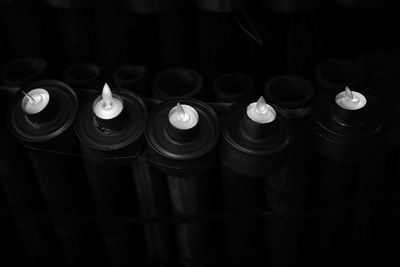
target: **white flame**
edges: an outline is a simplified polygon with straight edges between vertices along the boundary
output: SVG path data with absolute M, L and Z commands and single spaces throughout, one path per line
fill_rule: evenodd
M 106 82 L 103 88 L 102 94 L 102 98 L 103 98 L 105 104 L 105 108 L 109 108 L 111 107 L 113 103 L 113 99 L 111 90 L 107 83 Z
M 268 112 L 270 110 L 268 110 L 266 102 L 263 96 L 261 96 L 258 100 L 256 104 L 256 108 L 255 106 L 257 112 L 264 114 Z

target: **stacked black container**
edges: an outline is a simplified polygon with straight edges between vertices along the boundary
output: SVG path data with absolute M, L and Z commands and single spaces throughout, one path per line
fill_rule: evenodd
M 272 256 L 273 263 L 279 266 L 292 266 L 307 259 L 308 247 L 307 240 L 307 225 L 311 225 L 312 221 L 302 215 L 309 210 L 307 200 L 310 170 L 310 152 L 309 147 L 311 142 L 310 133 L 306 122 L 309 115 L 310 106 L 313 98 L 314 90 L 310 82 L 301 76 L 287 75 L 273 77 L 264 85 L 264 94 L 267 99 L 287 111 L 293 123 L 293 144 L 289 147 L 288 160 L 282 177 L 278 176 L 273 176 L 275 179 L 269 179 L 270 193 L 270 197 L 275 202 L 280 201 L 280 205 L 275 207 L 275 211 L 280 215 L 273 220 L 269 229 L 269 235 L 276 237 L 268 242 L 273 249 Z
M 198 100 L 186 98 L 182 98 L 169 101 L 157 107 L 149 117 L 146 132 L 146 137 L 149 148 L 150 157 L 155 162 L 155 166 L 165 174 L 168 183 L 169 193 L 174 214 L 181 217 L 188 216 L 201 216 L 211 212 L 218 211 L 221 207 L 220 203 L 219 182 L 215 168 L 216 152 L 216 146 L 219 136 L 218 120 L 216 115 L 210 107 Z M 180 261 L 183 266 L 206 266 L 219 264 L 221 259 L 221 235 L 220 223 L 213 221 L 197 221 L 189 218 L 176 224 L 177 244 L 180 257 Z M 193 107 L 199 115 L 197 124 L 192 128 L 185 130 L 175 128 L 169 120 L 169 111 L 176 106 L 178 101 L 183 104 Z
M 126 219 L 138 215 L 138 209 L 135 188 L 135 178 L 131 168 L 135 163 L 141 146 L 142 136 L 147 115 L 147 110 L 141 98 L 128 90 L 120 89 L 113 92 L 115 97 L 121 100 L 123 107 L 121 113 L 114 118 L 108 119 L 103 119 L 97 116 L 94 111 L 95 102 L 102 101 L 102 96 L 94 95 L 83 105 L 77 117 L 76 130 L 81 142 L 81 149 L 90 184 L 92 195 L 96 208 L 96 215 L 112 217 L 99 222 L 111 266 L 139 263 L 144 264 L 141 228 L 139 225 L 134 225 L 116 220 L 116 218 Z
M 268 223 L 276 217 L 280 215 L 275 212 L 280 208 L 278 198 L 274 198 L 269 183 L 276 175 L 278 180 L 284 179 L 279 172 L 286 161 L 287 150 L 292 138 L 292 125 L 288 116 L 283 110 L 274 105 L 273 107 L 276 113 L 276 117 L 272 122 L 264 124 L 258 123 L 249 118 L 245 111 L 249 103 L 245 101 L 234 104 L 226 110 L 222 122 L 222 137 L 220 149 L 220 159 L 224 167 L 222 171 L 222 182 L 226 206 L 235 216 L 228 219 L 226 226 L 226 239 L 228 263 L 233 264 L 255 264 L 262 261 L 269 261 L 272 250 L 263 237 L 257 236 L 257 233 L 266 233 Z M 264 216 L 266 220 L 254 217 L 257 210 Z M 264 235 L 268 238 L 273 238 L 273 236 Z
M 377 100 L 369 95 L 365 94 L 366 106 L 356 110 L 350 110 L 343 108 L 337 104 L 335 99 L 339 91 L 326 91 L 316 98 L 311 108 L 311 119 L 310 123 L 313 134 L 312 145 L 315 154 L 312 163 L 313 174 L 312 189 L 313 202 L 320 213 L 319 228 L 316 232 L 316 240 L 314 250 L 318 264 L 327 264 L 334 266 L 341 264 L 347 264 L 355 259 L 354 226 L 354 221 L 357 217 L 356 200 L 358 195 L 367 185 L 376 174 L 373 170 L 377 163 L 368 159 L 374 159 L 378 134 L 382 127 L 383 120 L 382 111 Z
M 72 127 L 78 107 L 76 95 L 68 85 L 56 80 L 41 80 L 25 86 L 20 90 L 10 106 L 8 117 L 8 123 L 15 136 L 25 144 L 33 167 L 33 173 L 31 177 L 35 175 L 46 206 L 50 213 L 55 216 L 52 222 L 57 236 L 62 246 L 66 259 L 66 263 L 71 266 L 82 264 L 101 263 L 102 259 L 96 239 L 95 228 L 91 224 L 77 220 L 78 214 L 89 214 L 92 208 L 88 193 L 88 189 L 81 160 L 75 153 L 76 138 Z M 28 93 L 35 88 L 42 88 L 48 92 L 50 100 L 43 110 L 35 114 L 25 113 L 22 106 L 22 101 L 30 101 L 28 96 L 22 93 Z M 61 257 L 56 259 L 62 261 Z M 52 253 L 47 251 L 42 253 Z

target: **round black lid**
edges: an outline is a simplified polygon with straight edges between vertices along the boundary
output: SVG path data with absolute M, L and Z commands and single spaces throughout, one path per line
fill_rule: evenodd
M 136 142 L 142 135 L 144 131 L 147 114 L 147 110 L 143 101 L 140 97 L 130 91 L 123 89 L 114 89 L 111 93 L 120 97 L 123 104 L 123 111 L 127 117 L 124 121 L 124 125 L 118 131 L 106 132 L 98 128 L 95 122 L 95 115 L 93 109 L 93 103 L 98 96 L 99 95 L 94 96 L 82 105 L 78 113 L 75 125 L 76 131 L 79 138 L 87 147 L 99 151 L 111 151 L 124 148 Z
M 244 153 L 259 156 L 269 156 L 286 149 L 292 138 L 291 132 L 292 124 L 288 115 L 280 108 L 275 105 L 270 104 L 274 109 L 276 113 L 276 117 L 273 122 L 274 124 L 273 128 L 274 133 L 266 136 L 265 138 L 253 139 L 246 137 L 241 130 L 240 122 L 242 121 L 244 114 L 246 114 L 246 109 L 249 104 L 249 100 L 244 102 L 240 102 L 232 106 L 226 111 L 223 119 L 221 131 L 224 138 L 231 146 Z
M 8 121 L 11 130 L 21 140 L 29 142 L 41 142 L 49 140 L 58 136 L 67 130 L 74 120 L 78 107 L 78 101 L 76 96 L 72 89 L 66 84 L 60 81 L 54 80 L 42 80 L 30 84 L 27 86 L 20 89 L 14 99 L 9 106 Z M 42 88 L 48 91 L 50 96 L 50 100 L 57 108 L 58 113 L 52 120 L 47 123 L 42 124 L 39 128 L 33 126 L 27 119 L 25 113 L 22 109 L 22 100 L 24 97 L 23 91 L 27 92 L 37 88 Z
M 179 98 L 181 99 L 172 100 L 162 104 L 153 111 L 149 116 L 145 134 L 148 144 L 153 151 L 164 158 L 175 160 L 191 160 L 203 156 L 212 150 L 215 146 L 219 137 L 219 127 L 217 115 L 208 105 L 196 99 L 184 98 Z M 171 109 L 177 105 L 177 102 L 193 107 L 197 112 L 199 117 L 198 122 L 198 132 L 192 139 L 185 142 L 179 142 L 175 141 L 168 135 L 166 130 L 168 126 L 169 120 L 168 116 Z
M 2 68 L 1 73 L 1 78 L 4 83 L 8 85 L 19 86 L 32 82 L 39 79 L 40 75 L 44 72 L 47 66 L 47 62 L 44 59 L 36 57 L 29 57 L 25 58 L 21 58 L 14 60 L 10 62 Z
M 341 137 L 356 138 L 369 136 L 375 134 L 380 128 L 382 121 L 383 111 L 378 101 L 373 97 L 367 94 L 363 93 L 367 100 L 366 104 L 362 109 L 363 122 L 355 125 L 352 125 L 344 123 L 340 123 L 333 118 L 331 108 L 334 104 L 336 106 L 335 98 L 339 91 L 324 92 L 316 98 L 311 108 L 311 115 L 316 124 L 316 127 L 327 132 L 327 133 L 336 135 Z M 359 112 L 357 111 L 347 111 L 350 113 Z

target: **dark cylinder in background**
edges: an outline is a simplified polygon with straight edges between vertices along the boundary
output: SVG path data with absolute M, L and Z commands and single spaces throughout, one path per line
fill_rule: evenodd
M 13 1 L 7 4 L 1 6 L 2 16 L 4 18 L 7 31 L 4 35 L 9 41 L 16 57 L 31 57 L 36 56 L 45 58 L 52 65 L 54 69 L 58 68 L 59 64 L 65 60 L 61 52 L 62 43 L 59 38 L 59 32 L 58 23 L 53 23 L 56 21 L 56 17 L 47 6 L 39 1 L 20 0 L 18 1 Z
M 81 148 L 94 202 L 98 215 L 125 218 L 138 216 L 138 209 L 134 183 L 135 179 L 131 170 L 131 165 L 137 158 L 142 139 L 147 112 L 144 102 L 135 94 L 125 89 L 113 90 L 113 97 L 122 100 L 123 107 L 121 112 L 117 117 L 105 120 L 98 118 L 93 109 L 96 102 L 102 101 L 102 97 L 98 95 L 92 96 L 80 109 L 76 122 L 76 130 L 81 142 Z M 111 266 L 121 266 L 127 264 L 144 264 L 141 226 L 110 221 L 99 222 L 102 232 Z
M 359 63 L 365 68 L 367 72 L 367 76 L 366 85 L 367 86 L 372 88 L 372 93 L 382 100 L 387 100 L 390 95 L 390 91 L 397 90 L 400 83 L 400 78 L 398 77 L 400 72 L 400 60 L 399 56 L 389 51 L 381 50 L 368 50 L 361 54 L 359 59 Z
M 400 200 L 397 192 L 400 185 L 398 177 L 400 177 L 400 138 L 400 94 L 397 88 L 388 94 L 388 98 L 381 102 L 389 104 L 387 108 L 387 121 L 386 126 L 383 130 L 381 143 L 383 154 L 380 155 L 380 179 L 376 181 L 374 185 L 378 188 L 376 194 L 376 203 L 373 214 L 375 223 L 374 228 L 374 242 L 384 242 L 388 244 L 392 244 L 394 239 L 400 237 L 400 232 L 397 227 L 400 221 Z M 387 257 L 388 262 L 392 262 L 394 253 L 400 248 L 394 244 L 390 246 L 384 245 L 378 251 Z
M 147 81 L 148 77 L 147 68 L 142 65 L 132 65 L 128 64 L 128 65 L 119 66 L 118 68 L 114 70 L 113 74 L 113 78 L 114 86 L 118 88 L 124 88 L 129 90 L 137 94 L 142 97 L 150 98 L 152 94 L 148 85 Z
M 88 6 L 98 1 L 99 0 L 42 0 L 42 1 L 51 6 L 59 8 L 80 8 Z
M 317 66 L 315 71 L 315 75 L 317 86 L 317 91 L 326 90 L 344 90 L 347 85 L 350 89 L 366 90 L 361 86 L 366 82 L 367 74 L 364 68 L 359 64 L 350 60 L 336 58 L 332 58 L 322 62 Z
M 244 31 L 248 31 L 254 34 L 253 29 L 248 26 L 248 16 L 245 14 L 240 17 L 245 17 L 240 20 L 239 16 L 244 8 L 241 4 L 237 6 L 238 10 L 226 10 L 222 12 L 215 10 L 220 8 L 224 9 L 225 4 L 230 5 L 230 2 L 234 4 L 241 1 L 192 1 L 194 4 L 201 7 L 196 10 L 195 17 L 196 23 L 195 27 L 196 37 L 196 44 L 195 48 L 196 60 L 196 69 L 204 76 L 205 84 L 205 93 L 206 99 L 212 99 L 213 95 L 212 88 L 213 82 L 219 75 L 230 72 L 252 72 L 251 68 L 258 65 L 254 63 L 253 52 L 253 45 L 257 43 Z M 248 62 L 252 67 L 248 67 Z M 247 29 L 243 31 L 242 27 Z M 217 6 L 222 3 L 224 5 Z
M 279 201 L 275 201 L 270 193 L 268 181 L 281 170 L 286 160 L 287 149 L 292 137 L 291 123 L 287 114 L 281 109 L 273 105 L 276 115 L 274 121 L 264 124 L 258 123 L 249 118 L 245 111 L 250 101 L 243 101 L 233 105 L 225 111 L 221 126 L 222 136 L 220 148 L 220 159 L 224 166 L 222 170 L 222 182 L 226 207 L 232 212 L 243 213 L 228 219 L 226 223 L 226 240 L 228 263 L 233 264 L 243 264 L 270 261 L 271 249 L 265 242 L 265 237 L 273 239 L 273 242 L 281 242 L 272 236 L 266 236 L 264 231 L 272 226 L 273 215 L 279 208 Z M 264 212 L 271 211 L 271 216 L 265 220 L 255 218 L 253 213 L 256 209 Z M 283 183 L 286 178 L 282 176 L 276 178 Z
M 171 8 L 177 4 L 179 0 L 121 0 L 121 1 L 125 7 L 129 9 L 131 11 L 136 13 L 149 14 L 154 14 L 162 12 L 167 10 Z
M 35 57 L 28 57 L 26 58 L 22 58 L 16 59 L 8 63 L 2 67 L 1 72 L 1 79 L 4 84 L 10 86 L 16 87 L 14 94 L 18 89 L 18 87 L 23 86 L 37 80 L 44 78 L 45 72 L 46 74 L 47 64 L 46 60 L 41 58 Z
M 247 5 L 248 5 L 249 1 L 239 0 L 190 0 L 191 4 L 198 8 L 213 12 L 234 12 L 245 7 Z
M 313 8 L 318 5 L 317 1 L 313 0 L 256 0 L 257 3 L 275 12 L 284 13 L 297 13 L 307 11 Z
M 95 63 L 86 62 L 82 63 L 76 64 L 70 66 L 62 72 L 62 80 L 66 83 L 73 88 L 79 99 L 80 100 L 84 99 L 90 91 L 90 89 L 97 89 L 102 88 L 105 79 L 103 67 Z
M 66 60 L 70 64 L 85 61 L 91 61 L 96 59 L 98 47 L 96 42 L 95 27 L 93 13 L 91 6 L 95 1 L 81 1 L 59 0 L 45 0 L 43 1 L 52 7 L 53 13 L 57 14 L 60 34 L 60 38 L 62 42 Z
M 275 179 L 271 179 L 269 183 L 271 189 L 271 195 L 276 195 L 286 200 L 286 207 L 279 212 L 283 214 L 287 211 L 288 217 L 283 216 L 276 220 L 275 230 L 281 227 L 282 231 L 277 231 L 276 236 L 279 242 L 273 241 L 271 246 L 275 247 L 274 254 L 274 262 L 280 266 L 290 266 L 301 260 L 305 261 L 307 250 L 307 237 L 305 234 L 305 225 L 312 222 L 299 219 L 299 213 L 307 210 L 307 193 L 310 171 L 310 152 L 309 147 L 311 143 L 310 132 L 306 122 L 314 92 L 312 84 L 306 79 L 300 76 L 289 75 L 275 76 L 267 82 L 264 87 L 264 95 L 267 100 L 281 107 L 289 113 L 293 123 L 293 142 L 288 151 L 288 160 L 285 171 L 286 179 L 285 183 Z
M 335 2 L 339 5 L 349 8 L 374 8 L 380 5 L 381 4 L 380 1 L 374 0 L 366 0 L 362 1 L 358 0 L 337 0 L 333 1 Z
M 218 119 L 214 111 L 206 104 L 198 100 L 187 98 L 178 98 L 160 105 L 150 114 L 145 132 L 151 159 L 155 162 L 154 166 L 166 174 L 169 188 L 169 194 L 174 214 L 178 216 L 184 216 L 195 215 L 200 216 L 220 210 L 221 206 L 220 185 L 215 165 L 217 157 L 216 145 L 219 137 Z M 221 263 L 221 226 L 219 221 L 195 221 L 177 222 L 176 227 L 177 243 L 180 261 L 183 266 L 213 266 Z M 198 122 L 191 128 L 185 130 L 177 128 L 169 121 L 171 109 L 177 106 L 178 101 L 183 105 L 187 105 L 195 109 L 198 115 Z
M 244 100 L 249 99 L 254 96 L 255 90 L 255 82 L 253 78 L 247 74 L 243 73 L 227 73 L 219 76 L 214 82 L 214 86 L 213 88 L 215 100 L 219 102 L 231 102 Z
M 153 97 L 160 100 L 166 100 L 179 97 L 183 97 L 198 98 L 203 96 L 203 79 L 201 75 L 194 70 L 187 68 L 173 68 L 167 69 L 157 74 L 153 79 L 151 83 L 152 93 L 153 91 Z
M 158 27 L 158 42 L 159 46 L 157 48 L 160 53 L 160 69 L 185 66 L 193 68 L 194 64 L 195 56 L 193 51 L 195 51 L 195 33 L 193 30 L 196 26 L 193 18 L 195 15 L 195 9 L 188 5 L 181 3 L 180 5 L 163 12 L 157 15 Z
M 49 211 L 54 214 L 65 213 L 75 216 L 79 214 L 89 214 L 92 208 L 83 167 L 80 158 L 73 153 L 76 140 L 72 126 L 78 107 L 76 95 L 68 85 L 56 80 L 41 80 L 23 87 L 11 105 L 8 117 L 8 122 L 14 135 L 23 142 L 26 147 L 33 166 L 33 169 L 46 205 Z M 87 223 L 76 221 L 76 217 L 62 217 L 56 214 L 53 224 L 58 238 L 62 244 L 68 265 L 74 266 L 79 263 L 89 264 L 95 262 L 100 263 L 102 254 L 97 247 L 98 243 L 95 239 L 95 227 Z M 25 113 L 22 107 L 22 100 L 29 101 L 28 97 L 23 95 L 22 90 L 27 93 L 36 88 L 41 88 L 47 91 L 50 97 L 47 106 L 40 112 L 32 115 Z
M 353 262 L 357 253 L 357 240 L 355 240 L 354 227 L 359 227 L 359 216 L 361 209 L 371 206 L 368 200 L 371 184 L 379 176 L 376 169 L 378 156 L 376 152 L 377 139 L 383 123 L 383 112 L 377 100 L 368 94 L 363 93 L 366 99 L 366 105 L 356 110 L 351 110 L 343 108 L 337 104 L 335 99 L 339 91 L 328 91 L 321 94 L 315 99 L 311 109 L 311 115 L 312 145 L 314 152 L 312 164 L 312 194 L 315 205 L 321 216 L 318 224 L 317 237 L 313 253 L 320 256 L 315 258 L 319 264 L 329 264 L 336 267 L 337 264 Z

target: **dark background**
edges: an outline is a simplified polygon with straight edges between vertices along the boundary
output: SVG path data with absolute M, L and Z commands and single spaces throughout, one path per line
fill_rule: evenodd
M 317 64 L 324 60 L 335 57 L 349 59 L 357 61 L 363 52 L 376 49 L 388 51 L 398 55 L 400 48 L 400 11 L 395 5 L 381 1 L 332 0 L 320 1 L 305 0 L 291 1 L 268 0 L 240 1 L 216 1 L 226 4 L 221 6 L 210 4 L 211 1 L 134 1 L 137 5 L 129 5 L 130 0 L 122 1 L 103 0 L 79 1 L 0 0 L 0 66 L 15 59 L 25 57 L 41 57 L 47 61 L 46 78 L 61 79 L 62 72 L 70 65 L 83 62 L 97 63 L 104 68 L 104 80 L 111 81 L 111 74 L 119 66 L 126 64 L 143 65 L 147 67 L 150 79 L 165 68 L 186 66 L 195 69 L 204 77 L 205 102 L 213 102 L 212 85 L 216 77 L 227 72 L 245 72 L 256 79 L 256 95 L 261 95 L 263 84 L 272 77 L 282 74 L 295 74 L 304 76 L 315 85 L 314 71 Z M 0 245 L 5 247 L 0 254 L 6 264 L 27 263 L 22 247 L 7 214 L 7 206 L 5 198 L 0 191 L 1 225 Z M 389 239 L 382 238 L 383 244 L 375 244 L 371 253 L 360 260 L 360 265 L 373 261 L 378 267 L 381 261 L 393 264 L 399 257 L 389 244 Z M 316 86 L 316 92 L 321 90 Z

